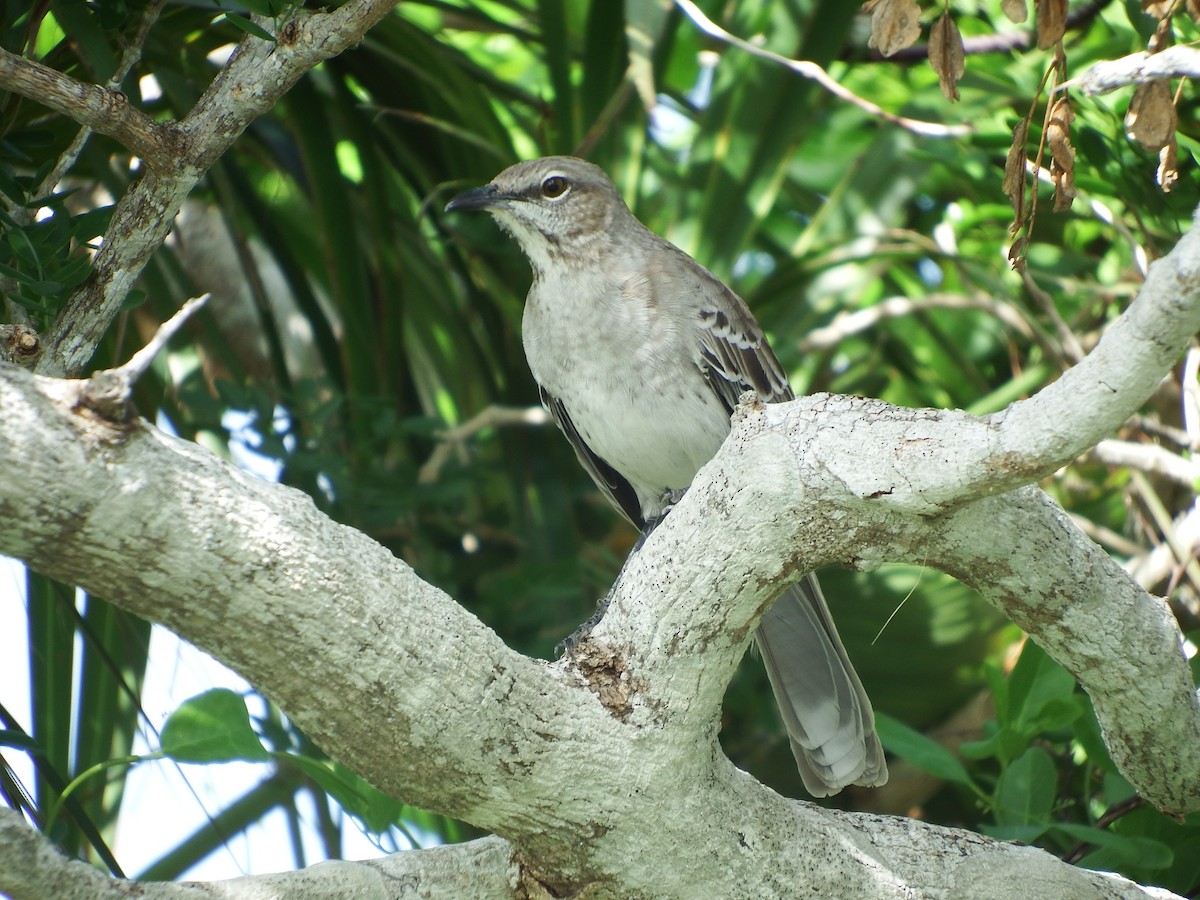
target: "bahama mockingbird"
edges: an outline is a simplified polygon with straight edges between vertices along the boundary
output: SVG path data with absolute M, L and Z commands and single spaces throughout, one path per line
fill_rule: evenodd
M 642 225 L 631 213 L 604 172 L 593 164 L 573 157 L 551 157 L 513 165 L 485 186 L 454 196 L 445 210 L 487 210 L 519 243 L 534 270 L 523 318 L 523 346 L 544 402 L 599 489 L 643 533 L 654 525 L 728 436 L 732 412 L 744 390 L 753 390 L 767 402 L 784 402 L 794 396 L 760 326 L 739 296 L 686 254 Z M 887 773 L 870 703 L 839 638 L 817 580 L 811 575 L 785 592 L 764 615 L 756 636 L 806 789 L 815 796 L 830 796 L 849 784 L 877 786 L 886 782 Z

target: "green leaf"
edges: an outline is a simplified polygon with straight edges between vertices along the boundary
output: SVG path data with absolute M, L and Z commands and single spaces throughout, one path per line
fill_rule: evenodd
M 286 754 L 285 758 L 299 768 L 325 791 L 336 799 L 348 811 L 354 813 L 365 805 L 365 799 L 353 784 L 333 770 L 330 762 L 299 754 Z
M 1030 747 L 1003 771 L 994 790 L 996 822 L 1001 826 L 1024 825 L 1047 825 L 1056 798 L 1057 780 L 1054 762 L 1047 752 L 1037 747 Z
M 338 801 L 347 812 L 358 818 L 370 833 L 380 834 L 399 821 L 405 804 L 385 794 L 355 774 L 334 763 L 326 762 L 305 756 L 289 754 L 286 758 L 297 765 L 324 790 Z
M 78 241 L 87 242 L 103 234 L 107 231 L 115 206 L 103 206 L 71 218 L 71 226 L 72 236 Z
M 1092 706 L 1085 693 L 1075 696 L 1080 708 L 1080 714 L 1073 724 L 1073 737 L 1086 752 L 1089 763 L 1102 769 L 1107 773 L 1116 773 L 1117 769 L 1110 756 Z
M 1029 737 L 1006 727 L 999 727 L 992 723 L 988 723 L 991 727 L 985 726 L 985 740 L 964 742 L 959 747 L 959 752 L 964 758 L 973 759 L 996 758 L 1005 763 L 1015 759 L 1023 753 L 1029 744 Z
M 1083 714 L 1076 695 L 1064 697 L 1054 697 L 1045 701 L 1032 720 L 1028 723 L 1035 733 L 1050 732 L 1065 728 L 1075 722 Z
M 1174 854 L 1171 848 L 1162 842 L 1146 837 L 1123 835 L 1106 829 L 1074 824 L 1056 824 L 1050 829 L 1065 834 L 1076 842 L 1092 844 L 1106 852 L 1106 856 L 1120 865 L 1134 864 L 1140 867 L 1151 869 L 1161 869 L 1171 866 L 1174 861 Z
M 161 749 L 164 754 L 177 762 L 208 763 L 240 760 L 249 761 L 263 761 L 269 759 L 269 755 L 252 729 L 247 708 L 241 695 L 227 689 L 214 689 L 192 698 L 179 707 L 167 721 L 161 732 Z
M 80 256 L 70 261 L 55 272 L 56 277 L 66 288 L 72 288 L 83 282 L 90 275 L 92 260 L 87 256 Z
M 40 269 L 39 255 L 31 241 L 27 230 L 22 228 L 8 231 L 6 241 L 18 257 L 28 264 L 36 266 Z
M 272 43 L 276 42 L 276 38 L 260 26 L 248 19 L 237 15 L 230 14 L 226 14 L 224 20 L 237 29 L 247 34 Z
M 1045 713 L 1048 722 L 1054 722 L 1061 718 L 1063 708 L 1060 704 L 1050 708 L 1057 701 L 1070 700 L 1075 690 L 1075 679 L 1051 658 L 1032 639 L 1027 641 L 1009 679 L 1011 725 L 1032 735 L 1047 729 L 1041 720 Z
M 997 721 L 1003 723 L 1009 721 L 1010 699 L 1009 695 L 1010 685 L 1001 668 L 993 660 L 984 660 L 983 674 L 994 699 L 997 712 Z
M 974 788 L 974 784 L 961 761 L 948 750 L 935 741 L 886 714 L 876 713 L 876 729 L 882 743 L 886 750 L 915 765 L 922 770 L 941 779 L 958 783 Z
M 147 293 L 142 290 L 130 290 L 122 302 L 121 307 L 121 311 L 126 312 L 135 309 L 144 303 L 147 297 Z

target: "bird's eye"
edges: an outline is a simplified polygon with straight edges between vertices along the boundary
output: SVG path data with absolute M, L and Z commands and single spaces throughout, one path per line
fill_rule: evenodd
M 554 175 L 545 179 L 542 183 L 542 192 L 544 197 L 548 199 L 555 199 L 561 197 L 567 192 L 569 185 L 567 179 L 561 176 Z

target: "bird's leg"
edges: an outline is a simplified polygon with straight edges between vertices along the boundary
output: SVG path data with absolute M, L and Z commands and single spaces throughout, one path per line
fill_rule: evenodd
M 597 601 L 596 611 L 576 629 L 555 647 L 555 654 L 560 657 L 572 652 L 575 647 L 586 638 L 603 617 L 610 604 L 613 590 L 623 575 L 630 561 L 638 552 L 647 538 L 686 493 L 686 488 L 665 490 L 661 496 L 662 510 L 658 515 L 647 521 L 633 547 L 623 563 L 613 585 L 605 595 Z
M 649 533 L 649 530 L 661 523 L 666 516 L 683 498 L 687 491 L 687 487 L 683 488 L 664 490 L 660 497 L 661 511 L 648 529 L 643 532 L 643 536 Z
M 623 563 L 613 584 L 603 597 L 597 601 L 595 612 L 569 635 L 556 645 L 555 650 L 556 655 L 560 657 L 571 653 L 577 645 L 585 639 L 604 616 L 610 604 L 613 591 L 621 579 L 627 566 L 650 531 L 647 529 L 642 531 L 634 547 Z

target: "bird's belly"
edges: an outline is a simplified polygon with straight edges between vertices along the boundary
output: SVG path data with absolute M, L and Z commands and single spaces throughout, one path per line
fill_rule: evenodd
M 716 453 L 730 429 L 728 414 L 697 373 L 694 385 L 657 386 L 651 378 L 634 386 L 593 384 L 590 389 L 556 395 L 564 404 L 577 430 L 590 449 L 630 482 L 636 493 L 645 515 L 658 515 L 663 492 L 688 487 L 698 469 Z
M 729 413 L 700 373 L 692 324 L 663 314 L 653 302 L 636 300 L 647 285 L 635 277 L 622 277 L 598 284 L 560 272 L 555 283 L 535 283 L 527 301 L 523 323 L 523 339 L 531 371 L 538 383 L 564 407 L 584 444 L 632 486 L 646 518 L 659 515 L 663 492 L 688 487 L 698 469 L 716 453 L 730 429 Z

